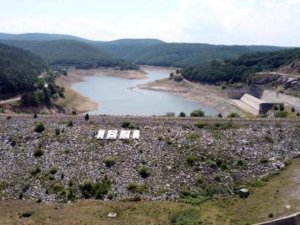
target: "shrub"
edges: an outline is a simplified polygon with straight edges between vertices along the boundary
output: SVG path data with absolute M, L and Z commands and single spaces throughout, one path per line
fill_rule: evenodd
M 280 112 L 281 111 L 284 111 L 285 109 L 284 105 L 282 103 L 279 107 Z
M 172 78 L 173 80 L 174 74 L 172 71 L 169 76 L 170 81 Z
M 217 166 L 220 167 L 221 167 L 221 166 L 223 163 L 224 162 L 220 159 L 217 159 L 216 162 Z
M 70 120 L 67 125 L 69 127 L 73 127 L 73 122 L 74 121 Z
M 198 176 L 195 181 L 198 186 L 201 186 L 202 185 L 204 181 L 204 177 L 202 176 Z
M 55 129 L 55 134 L 56 136 L 60 135 L 60 129 L 58 128 Z
M 150 176 L 150 172 L 148 168 L 144 166 L 143 166 L 139 168 L 138 171 L 139 175 L 143 178 L 144 178 L 144 179 L 149 177 Z
M 219 182 L 221 181 L 221 176 L 219 175 L 215 175 L 214 177 L 214 181 Z
M 67 191 L 67 200 L 70 201 L 74 201 L 76 198 L 76 189 L 72 187 L 69 187 Z
M 191 112 L 190 116 L 193 117 L 204 117 L 205 115 L 205 113 L 200 109 L 196 110 L 195 110 Z
M 130 183 L 127 187 L 127 190 L 133 193 L 137 193 L 141 194 L 148 188 L 144 185 L 139 185 L 134 183 Z
M 175 113 L 173 112 L 168 112 L 164 115 L 167 117 L 175 117 Z
M 116 159 L 111 156 L 107 156 L 104 160 L 104 162 L 107 168 L 108 167 L 109 168 L 113 166 L 114 164 L 115 166 L 116 161 L 114 160 Z
M 44 152 L 41 148 L 37 148 L 34 152 L 34 157 L 41 157 L 44 153 Z
M 100 181 L 93 182 L 89 180 L 84 181 L 83 183 L 79 185 L 79 187 L 84 198 L 87 198 L 103 199 L 104 197 L 109 191 L 111 187 L 111 182 L 107 179 L 106 178 Z
M 24 218 L 28 218 L 32 216 L 34 213 L 33 211 L 28 211 L 21 213 L 20 217 Z
M 289 114 L 285 111 L 275 111 L 274 116 L 276 118 L 286 118 L 288 115 Z
M 216 169 L 218 167 L 216 162 L 213 160 L 211 159 L 207 161 L 210 168 L 212 168 Z
M 228 116 L 228 118 L 240 118 L 240 115 L 239 114 L 235 112 L 231 112 Z
M 37 122 L 34 130 L 36 131 L 34 132 L 41 133 L 45 130 L 45 126 L 44 126 L 43 122 L 39 121 L 40 122 Z
M 198 157 L 196 155 L 192 154 L 188 155 L 186 158 L 186 162 L 188 166 L 194 166 L 197 161 L 198 161 Z
M 139 129 L 139 127 L 136 123 L 136 125 L 133 124 L 129 124 L 131 125 L 127 128 L 132 129 Z
M 264 158 L 260 160 L 260 163 L 265 164 L 266 164 L 270 161 L 268 159 Z
M 241 167 L 245 164 L 244 163 L 242 160 L 238 160 L 237 165 Z
M 208 125 L 202 121 L 198 121 L 195 125 L 197 128 L 201 128 L 200 129 L 205 127 L 206 126 Z
M 64 187 L 61 183 L 54 181 L 52 181 L 48 187 L 47 192 L 48 190 L 48 193 L 54 194 L 65 199 L 66 197 L 66 191 Z
M 17 138 L 15 137 L 10 137 L 9 140 L 12 147 L 16 146 L 17 142 Z
M 130 122 L 128 121 L 123 121 L 121 125 L 122 128 L 128 128 L 130 126 Z
M 265 137 L 264 135 L 264 140 L 269 143 L 274 143 L 274 141 L 271 136 L 267 135 Z
M 58 169 L 56 167 L 52 167 L 49 172 L 51 173 L 49 174 L 55 175 L 57 173 Z
M 180 75 L 175 75 L 174 77 L 174 81 L 179 82 L 181 82 L 183 79 L 184 78 Z
M 172 145 L 173 143 L 172 139 L 170 138 L 169 137 L 166 141 L 168 145 Z
M 49 173 L 48 178 L 51 182 L 52 181 L 56 179 L 55 178 L 54 175 L 50 174 Z
M 200 138 L 199 134 L 197 133 L 191 133 L 188 137 L 189 140 L 194 141 L 198 139 L 199 138 Z
M 40 168 L 38 167 L 36 167 L 30 171 L 30 174 L 33 176 L 35 176 L 41 172 Z
M 186 117 L 186 114 L 184 112 L 180 112 L 179 117 Z
M 85 120 L 88 121 L 89 119 L 89 114 L 86 114 L 85 116 Z

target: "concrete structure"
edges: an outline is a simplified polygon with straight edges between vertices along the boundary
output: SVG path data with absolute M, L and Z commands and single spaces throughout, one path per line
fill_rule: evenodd
M 239 108 L 254 115 L 264 114 L 266 113 L 273 108 L 274 105 L 279 105 L 282 103 L 272 103 L 266 102 L 249 94 L 246 93 L 242 95 L 243 96 L 239 99 L 232 99 L 232 102 Z
M 260 98 L 264 90 L 258 87 L 243 87 L 245 88 L 234 89 L 230 89 L 226 90 L 226 95 L 227 93 L 228 98 L 233 99 L 240 99 L 243 95 L 247 93 L 257 98 Z
M 140 137 L 140 131 L 138 130 L 134 130 L 133 133 L 132 138 L 135 139 L 139 139 Z
M 298 97 L 293 96 L 280 93 L 275 92 L 277 91 L 267 90 L 265 90 L 262 92 L 261 99 L 267 102 L 281 102 L 285 104 L 291 106 L 289 107 L 293 107 L 298 111 L 300 111 L 300 98 Z
M 116 130 L 108 130 L 107 134 L 106 139 L 117 139 L 118 131 Z
M 129 139 L 130 137 L 130 135 L 131 131 L 129 130 L 121 130 L 120 134 L 119 139 Z
M 117 217 L 117 213 L 110 213 L 106 216 L 109 218 L 116 218 Z
M 138 140 L 139 138 L 140 140 L 140 131 L 138 130 L 132 130 L 134 131 L 128 130 L 121 130 L 120 132 L 117 130 L 99 130 L 96 136 L 95 136 L 98 140 L 101 139 L 115 140 L 120 139 L 120 140 L 125 139 L 130 139 L 130 138 Z M 132 133 L 132 137 L 131 135 Z
M 97 139 L 104 139 L 105 131 L 106 130 L 99 130 L 97 135 Z
M 270 221 L 262 223 L 256 224 L 257 225 L 300 225 L 300 213 L 297 213 L 286 217 L 284 217 Z
M 245 199 L 249 197 L 250 193 L 248 189 L 243 188 L 243 190 L 242 188 L 239 192 L 239 196 L 240 198 L 244 198 Z

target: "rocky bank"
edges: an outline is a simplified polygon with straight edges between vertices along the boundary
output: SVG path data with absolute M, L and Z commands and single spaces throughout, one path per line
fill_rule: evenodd
M 110 182 L 109 190 L 103 194 L 102 198 L 115 200 L 134 199 L 159 200 L 175 200 L 183 196 L 195 196 L 232 195 L 249 180 L 256 179 L 276 172 L 284 167 L 287 161 L 299 155 L 300 149 L 300 121 L 255 119 L 249 120 L 174 118 L 93 116 L 87 121 L 81 116 L 39 116 L 35 119 L 30 115 L 0 115 L 0 196 L 5 199 L 12 199 L 25 198 L 44 201 L 61 202 L 83 198 L 82 185 L 88 178 L 90 181 L 105 180 Z M 124 121 L 130 122 L 129 128 L 139 129 L 141 133 L 140 140 L 98 140 L 94 137 L 99 129 L 123 129 Z M 40 133 L 34 131 L 37 121 L 42 121 L 46 129 Z M 147 172 L 145 177 L 141 172 L 141 167 Z

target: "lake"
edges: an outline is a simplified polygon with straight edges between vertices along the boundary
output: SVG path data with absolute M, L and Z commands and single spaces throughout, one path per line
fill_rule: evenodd
M 187 115 L 195 109 L 202 109 L 206 115 L 214 116 L 218 113 L 216 110 L 208 106 L 191 101 L 179 96 L 176 96 L 166 92 L 162 92 L 147 90 L 136 88 L 137 85 L 142 84 L 161 79 L 168 78 L 169 74 L 166 72 L 149 70 L 145 70 L 147 73 L 147 79 L 125 79 L 116 77 L 104 76 L 94 76 L 86 77 L 85 81 L 73 84 L 71 88 L 99 104 L 97 110 L 88 113 L 96 115 L 102 114 L 113 115 L 140 115 L 138 116 L 164 115 L 169 112 L 173 112 L 177 115 L 181 112 L 185 112 Z

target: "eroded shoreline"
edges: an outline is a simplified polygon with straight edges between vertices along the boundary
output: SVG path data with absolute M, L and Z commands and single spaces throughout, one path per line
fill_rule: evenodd
M 98 104 L 89 98 L 79 93 L 72 89 L 72 84 L 79 82 L 83 82 L 87 76 L 110 76 L 122 78 L 127 79 L 145 79 L 146 77 L 145 72 L 141 70 L 128 70 L 124 71 L 111 69 L 92 69 L 88 70 L 68 69 L 68 75 L 59 77 L 56 81 L 57 85 L 64 87 L 65 91 L 65 99 L 60 99 L 55 103 L 66 109 L 67 113 L 69 111 L 75 110 L 80 113 L 92 111 L 97 109 Z
M 183 97 L 188 100 L 198 102 L 196 103 L 204 104 L 211 107 L 215 109 L 219 112 L 224 116 L 228 115 L 232 112 L 237 112 L 241 115 L 244 115 L 244 112 L 235 107 L 230 101 L 225 92 L 221 90 L 221 88 L 217 86 L 198 84 L 190 82 L 186 80 L 180 82 L 176 82 L 172 80 L 166 79 L 162 79 L 164 80 L 159 80 L 141 85 L 138 85 L 139 88 L 144 89 L 156 91 L 161 91 L 168 92 L 175 95 Z

